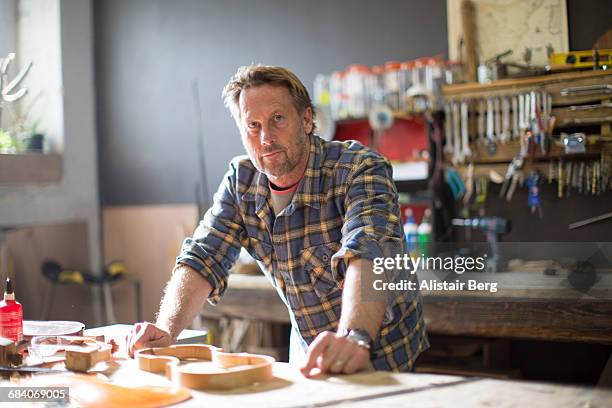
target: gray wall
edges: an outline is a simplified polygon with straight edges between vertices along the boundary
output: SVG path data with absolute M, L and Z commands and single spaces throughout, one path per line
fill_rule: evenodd
M 143 0 L 107 0 L 94 2 L 94 10 L 100 180 L 102 204 L 109 205 L 194 202 L 194 188 L 198 175 L 195 122 L 190 83 L 193 78 L 199 80 L 205 135 L 205 155 L 209 189 L 215 191 L 231 157 L 244 153 L 238 133 L 221 100 L 221 90 L 238 66 L 254 62 L 287 66 L 295 72 L 311 90 L 315 74 L 327 73 L 352 63 L 379 64 L 392 59 L 402 60 L 447 52 L 446 2 L 441 0 L 425 2 L 416 0 L 294 1 L 270 0 L 244 1 L 182 0 L 177 1 Z

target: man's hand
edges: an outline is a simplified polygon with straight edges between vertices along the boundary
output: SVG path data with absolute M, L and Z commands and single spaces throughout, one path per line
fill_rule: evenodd
M 126 350 L 130 357 L 133 357 L 135 350 L 152 347 L 166 347 L 173 344 L 173 340 L 169 333 L 153 324 L 148 322 L 144 322 L 140 323 L 136 323 L 129 334 L 125 337 L 125 344 Z
M 309 378 L 312 368 L 319 368 L 321 373 L 350 374 L 360 371 L 369 370 L 373 370 L 370 360 L 369 350 L 350 341 L 344 337 L 341 337 L 330 331 L 326 331 L 319 334 L 309 346 L 305 365 L 301 369 L 302 374 Z

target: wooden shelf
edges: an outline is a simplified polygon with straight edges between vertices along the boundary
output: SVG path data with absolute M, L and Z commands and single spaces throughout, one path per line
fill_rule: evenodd
M 552 105 L 566 105 L 584 103 L 596 101 L 611 97 L 611 94 L 602 93 L 589 95 L 583 95 L 561 96 L 561 90 L 568 87 L 585 86 L 603 84 L 612 84 L 612 70 L 599 70 L 597 71 L 583 71 L 545 75 L 514 79 L 504 79 L 485 84 L 469 83 L 444 86 L 443 91 L 445 99 L 465 99 L 500 96 L 536 90 L 548 92 L 552 97 Z
M 31 183 L 36 184 L 60 182 L 62 177 L 62 162 L 61 155 L 57 154 L 27 153 L 21 154 L 0 154 L 0 184 L 22 184 Z

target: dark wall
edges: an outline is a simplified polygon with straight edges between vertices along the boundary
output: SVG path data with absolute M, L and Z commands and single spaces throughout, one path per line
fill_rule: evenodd
M 567 0 L 568 25 L 569 33 L 569 44 L 571 50 L 588 50 L 592 48 L 594 44 L 601 35 L 612 28 L 612 3 L 608 0 Z
M 94 10 L 100 182 L 103 205 L 194 202 L 194 187 L 198 177 L 195 117 L 190 82 L 196 78 L 199 82 L 204 125 L 206 170 L 210 190 L 215 191 L 231 157 L 244 153 L 238 133 L 221 100 L 222 87 L 239 66 L 253 62 L 286 66 L 293 70 L 311 90 L 315 75 L 340 69 L 352 63 L 379 64 L 392 59 L 402 60 L 447 52 L 446 1 L 390 0 L 379 1 L 359 0 L 328 1 L 244 0 L 215 1 L 191 0 L 172 1 L 136 0 L 96 1 Z

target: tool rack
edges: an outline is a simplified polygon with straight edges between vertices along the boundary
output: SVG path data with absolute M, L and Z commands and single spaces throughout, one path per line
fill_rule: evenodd
M 534 90 L 547 93 L 551 96 L 552 104 L 551 115 L 556 118 L 556 122 L 553 140 L 558 140 L 559 133 L 570 129 L 574 131 L 588 126 L 591 132 L 587 134 L 590 142 L 585 153 L 566 155 L 564 147 L 552 142 L 549 151 L 545 154 L 538 150 L 526 158 L 526 166 L 546 174 L 549 161 L 553 159 L 582 160 L 590 159 L 595 160 L 611 148 L 612 136 L 611 126 L 612 118 L 612 71 L 606 70 L 562 73 L 515 79 L 504 79 L 485 84 L 469 83 L 445 86 L 443 92 L 445 102 L 461 101 L 490 98 L 527 93 Z M 517 140 L 511 140 L 506 143 L 497 142 L 497 151 L 491 155 L 487 147 L 474 141 L 470 142 L 471 154 L 463 164 L 456 165 L 459 172 L 464 176 L 469 162 L 475 165 L 474 176 L 487 175 L 492 170 L 502 175 L 520 147 Z M 446 153 L 444 162 L 451 163 L 451 157 Z M 600 128 L 598 134 L 592 134 L 593 126 Z M 473 133 L 473 126 L 469 131 Z

